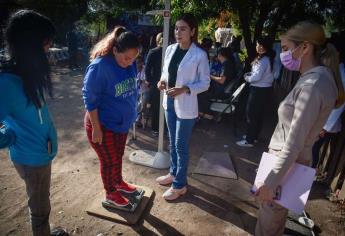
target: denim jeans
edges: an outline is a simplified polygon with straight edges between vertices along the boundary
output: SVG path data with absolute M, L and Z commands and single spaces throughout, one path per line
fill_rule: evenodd
M 195 123 L 195 119 L 181 119 L 177 117 L 174 107 L 174 98 L 167 98 L 167 109 L 165 112 L 166 121 L 168 128 L 169 135 L 170 141 L 170 154 L 171 158 L 170 169 L 170 174 L 176 177 L 171 186 L 176 189 L 180 189 L 187 185 L 187 173 L 189 158 L 189 142 L 192 132 L 193 127 Z

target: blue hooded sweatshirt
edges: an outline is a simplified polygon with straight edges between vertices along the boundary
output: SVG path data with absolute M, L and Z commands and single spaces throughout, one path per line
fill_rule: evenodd
M 39 110 L 31 101 L 30 103 L 24 92 L 22 80 L 16 75 L 9 73 L 0 73 L 0 121 L 3 125 L 0 130 L 0 148 L 9 148 L 9 153 L 12 161 L 16 163 L 31 166 L 40 166 L 47 165 L 55 156 L 57 152 L 57 134 L 49 113 L 47 105 L 45 103 Z M 48 154 L 48 144 L 49 140 L 51 144 L 51 152 Z
M 135 68 L 134 64 L 126 68 L 119 66 L 113 56 L 105 56 L 94 59 L 90 65 L 88 66 L 84 80 L 84 86 L 82 90 L 85 106 L 88 111 L 98 110 L 98 114 L 101 125 L 116 133 L 127 133 L 137 116 L 137 109 L 136 111 L 138 93 L 137 88 Z

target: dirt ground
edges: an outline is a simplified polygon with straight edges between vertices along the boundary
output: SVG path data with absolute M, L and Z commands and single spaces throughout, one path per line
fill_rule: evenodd
M 189 170 L 189 193 L 174 203 L 167 203 L 161 196 L 166 188 L 155 183 L 155 178 L 167 172 L 166 170 L 159 170 L 136 165 L 128 161 L 128 154 L 135 149 L 144 149 L 155 150 L 157 146 L 157 139 L 152 137 L 149 130 L 138 129 L 138 139 L 133 141 L 129 135 L 124 158 L 124 177 L 127 181 L 152 188 L 155 192 L 153 203 L 149 205 L 142 219 L 137 225 L 128 226 L 89 216 L 85 211 L 97 194 L 103 190 L 99 171 L 99 163 L 94 151 L 89 147 L 83 127 L 83 120 L 84 108 L 81 96 L 82 79 L 82 71 L 71 71 L 63 67 L 54 67 L 55 98 L 49 100 L 49 105 L 57 127 L 59 136 L 59 152 L 53 163 L 51 190 L 51 223 L 57 226 L 63 226 L 73 235 L 95 236 L 99 234 L 108 235 L 252 235 L 256 221 L 257 204 L 250 194 L 249 189 L 255 178 L 255 170 L 258 166 L 261 154 L 266 148 L 273 129 L 272 125 L 267 125 L 258 145 L 254 148 L 246 149 L 237 147 L 230 120 L 225 120 L 220 123 L 216 123 L 204 120 L 197 124 L 193 132 L 190 150 L 191 156 Z M 0 235 L 30 235 L 30 230 L 26 197 L 24 185 L 7 157 L 7 151 L 2 150 L 0 154 Z M 315 223 L 320 235 L 345 235 L 344 220 L 336 206 L 325 198 L 325 187 L 321 185 L 315 185 L 306 209 Z M 239 180 L 232 180 L 191 174 L 201 156 L 205 151 L 220 152 L 228 152 L 234 163 L 239 176 Z

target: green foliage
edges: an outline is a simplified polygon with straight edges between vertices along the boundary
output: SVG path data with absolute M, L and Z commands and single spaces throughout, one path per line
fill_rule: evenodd
M 16 2 L 18 9 L 23 9 L 23 8 L 35 10 L 49 17 L 53 22 L 57 29 L 57 33 L 55 41 L 60 44 L 65 44 L 65 37 L 66 33 L 72 26 L 75 21 L 79 20 L 81 16 L 85 15 L 87 10 L 87 0 L 26 0 L 16 0 Z
M 206 19 L 202 21 L 199 25 L 199 31 L 198 40 L 200 41 L 204 38 L 211 38 L 214 42 L 215 40 L 214 33 L 217 28 L 217 20 L 214 18 L 210 18 L 212 19 Z
M 214 31 L 218 25 L 230 23 L 236 35 L 243 35 L 248 51 L 249 56 L 253 56 L 255 39 L 262 34 L 267 34 L 273 37 L 277 37 L 277 32 L 283 31 L 300 20 L 313 20 L 325 24 L 328 31 L 341 30 L 345 29 L 345 0 L 320 0 L 318 1 L 308 0 L 211 0 L 171 0 L 171 4 L 172 24 L 178 15 L 185 12 L 189 12 L 195 15 L 200 24 L 200 39 L 208 35 L 213 37 Z M 78 21 L 84 31 L 88 32 L 92 35 L 99 35 L 105 33 L 108 21 L 126 12 L 131 11 L 145 12 L 149 10 L 164 8 L 164 0 L 48 0 L 13 0 L 14 4 L 20 8 L 34 9 L 46 15 L 51 18 L 57 27 L 58 33 L 57 41 L 63 43 L 65 34 L 70 28 L 74 22 Z M 155 22 L 162 23 L 162 17 L 155 15 Z
M 219 20 L 224 19 L 220 26 L 228 21 L 232 24 L 235 34 L 239 34 L 243 35 L 248 51 L 248 55 L 252 58 L 255 54 L 255 50 L 254 43 L 257 37 L 265 34 L 275 38 L 278 32 L 284 31 L 291 26 L 301 20 L 312 20 L 323 24 L 327 19 L 328 29 L 343 29 L 345 20 L 345 1 L 341 0 L 321 0 L 317 1 L 309 0 L 225 0 L 221 1 L 207 0 L 172 0 L 173 11 L 173 15 L 183 12 L 191 12 L 198 18 L 201 23 L 200 31 L 202 38 L 207 32 L 207 20 L 212 21 L 215 17 Z M 221 15 L 225 12 L 228 14 L 227 18 Z
M 248 56 L 247 49 L 243 49 L 239 55 L 239 58 L 242 63 L 244 63 L 246 59 L 247 57 L 248 59 Z

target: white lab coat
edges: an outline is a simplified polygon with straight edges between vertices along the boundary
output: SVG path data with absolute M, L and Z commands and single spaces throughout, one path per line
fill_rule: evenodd
M 188 86 L 190 90 L 190 94 L 185 93 L 175 97 L 174 102 L 174 106 L 177 117 L 183 119 L 192 119 L 198 117 L 198 105 L 197 94 L 198 94 L 207 90 L 209 86 L 210 82 L 210 74 L 209 63 L 206 52 L 204 51 L 193 43 L 192 43 L 189 49 L 184 57 L 181 62 L 178 68 L 176 82 L 176 87 Z M 177 44 L 170 45 L 166 50 L 163 68 L 162 71 L 161 80 L 166 81 L 167 85 L 168 85 L 169 74 L 168 70 L 170 62 L 178 46 L 178 42 Z M 167 96 L 164 92 L 163 101 L 163 107 L 166 111 L 167 107 Z

